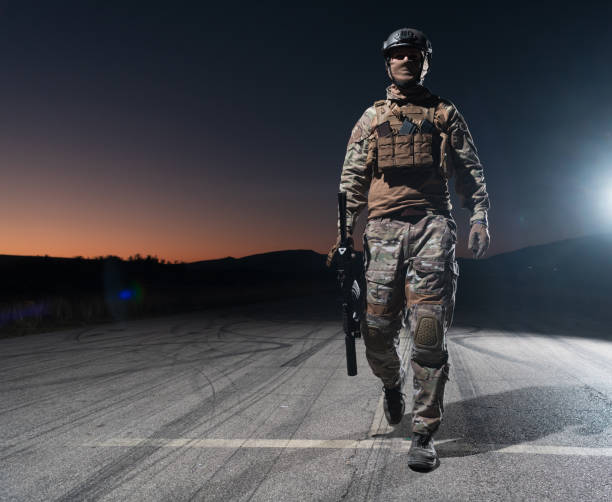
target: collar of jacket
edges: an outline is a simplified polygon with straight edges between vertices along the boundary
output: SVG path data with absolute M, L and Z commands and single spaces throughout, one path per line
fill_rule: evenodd
M 418 85 L 408 89 L 400 89 L 394 83 L 386 88 L 386 99 L 400 103 L 411 102 L 416 102 L 423 101 L 432 96 L 429 90 L 423 86 Z

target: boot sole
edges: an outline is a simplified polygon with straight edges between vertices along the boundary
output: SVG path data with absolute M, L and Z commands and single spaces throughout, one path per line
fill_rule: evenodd
M 408 461 L 408 466 L 413 470 L 422 472 L 425 471 L 429 471 L 435 468 L 439 462 L 437 458 L 431 462 L 427 462 L 419 460 L 420 461 Z
M 416 458 L 412 457 L 408 457 L 408 465 L 412 470 L 421 471 L 427 471 L 431 470 L 437 466 L 439 462 L 438 456 L 431 458 L 421 458 L 423 457 Z

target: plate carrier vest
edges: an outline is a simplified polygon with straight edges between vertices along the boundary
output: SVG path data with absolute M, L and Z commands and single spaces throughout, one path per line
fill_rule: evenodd
M 444 177 L 448 179 L 452 176 L 449 147 L 448 135 L 440 130 L 438 118 L 435 113 L 441 100 L 437 99 L 428 106 L 421 106 L 412 104 L 400 105 L 393 101 L 381 100 L 375 102 L 377 121 L 373 143 L 370 144 L 368 155 L 370 161 L 375 160 L 373 166 L 383 173 L 397 170 L 437 168 Z

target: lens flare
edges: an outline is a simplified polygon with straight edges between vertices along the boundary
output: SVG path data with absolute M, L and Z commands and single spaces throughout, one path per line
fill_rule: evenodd
M 122 300 L 127 301 L 132 300 L 137 303 L 141 303 L 143 298 L 143 288 L 139 283 L 133 282 L 129 287 L 122 290 L 118 293 L 118 297 Z

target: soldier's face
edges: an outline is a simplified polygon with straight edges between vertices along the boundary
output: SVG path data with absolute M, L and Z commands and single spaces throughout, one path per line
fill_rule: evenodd
M 400 47 L 393 49 L 390 53 L 389 70 L 397 83 L 401 86 L 406 86 L 413 85 L 419 82 L 422 65 L 422 54 L 420 50 L 412 47 Z

